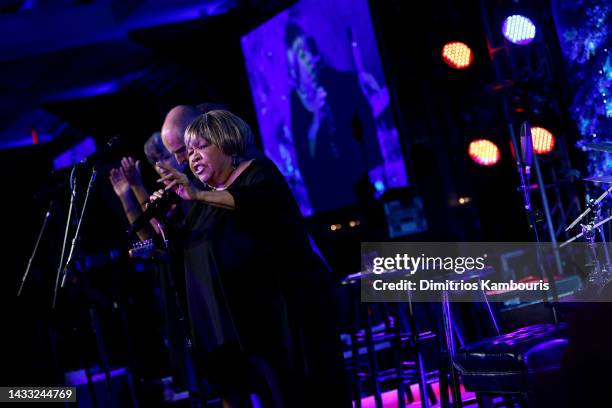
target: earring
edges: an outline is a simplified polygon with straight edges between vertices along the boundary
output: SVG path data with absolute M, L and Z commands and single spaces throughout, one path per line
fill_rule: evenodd
M 233 155 L 232 158 L 232 165 L 233 169 L 237 169 L 237 168 L 239 164 L 239 160 L 237 155 Z

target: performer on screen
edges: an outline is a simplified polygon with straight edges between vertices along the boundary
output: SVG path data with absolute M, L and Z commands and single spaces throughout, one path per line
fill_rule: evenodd
M 376 137 L 377 132 L 374 116 L 385 109 L 378 103 L 372 103 L 364 96 L 365 78 L 373 79 L 365 74 L 362 82 L 356 72 L 341 72 L 334 69 L 324 60 L 312 36 L 306 34 L 297 23 L 290 21 L 285 28 L 285 40 L 289 75 L 293 86 L 290 97 L 291 119 L 290 130 L 300 171 L 308 190 L 310 203 L 315 212 L 330 210 L 356 201 L 355 190 L 360 179 L 367 178 L 368 170 L 382 165 L 383 161 Z

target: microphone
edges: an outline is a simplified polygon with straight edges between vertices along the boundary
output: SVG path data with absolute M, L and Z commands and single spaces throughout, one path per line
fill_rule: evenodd
M 532 140 L 531 127 L 528 122 L 522 122 L 520 133 L 521 157 L 523 165 L 527 166 L 531 166 L 532 162 L 533 154 L 533 149 Z
M 128 233 L 130 234 L 143 229 L 152 218 L 165 216 L 165 214 L 169 209 L 171 205 L 180 202 L 180 198 L 173 190 L 165 190 L 161 198 L 149 202 L 148 206 L 138 218 L 132 223 L 128 229 Z
M 84 166 L 97 164 L 97 163 L 108 158 L 116 151 L 121 144 L 121 138 L 119 135 L 115 135 L 108 140 L 102 148 L 91 154 L 80 161 L 79 164 Z
M 530 175 L 530 169 L 533 159 L 533 144 L 532 140 L 531 127 L 527 121 L 522 123 L 520 131 L 520 146 L 521 162 L 524 168 L 526 177 L 528 182 Z

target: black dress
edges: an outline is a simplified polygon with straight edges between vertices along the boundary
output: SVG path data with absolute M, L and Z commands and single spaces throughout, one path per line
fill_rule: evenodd
M 243 393 L 265 388 L 276 406 L 296 407 L 301 405 L 340 407 L 350 405 L 345 390 L 340 341 L 336 328 L 336 310 L 332 295 L 333 288 L 331 275 L 312 251 L 298 206 L 283 176 L 268 158 L 254 159 L 227 190 L 234 197 L 235 209 L 230 210 L 202 204 L 195 205 L 185 219 L 185 275 L 189 314 L 197 358 L 204 373 L 221 394 Z M 317 401 L 307 401 L 313 395 L 317 396 Z

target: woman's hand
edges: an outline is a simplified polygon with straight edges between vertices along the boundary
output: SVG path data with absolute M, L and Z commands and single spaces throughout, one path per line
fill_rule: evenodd
M 133 187 L 142 185 L 142 180 L 139 160 L 133 161 L 135 160 L 131 157 L 123 158 L 121 161 L 121 168 L 125 177 L 129 183 Z
M 162 176 L 161 178 L 156 181 L 161 182 L 165 185 L 165 190 L 172 189 L 182 198 L 186 200 L 196 200 L 199 191 L 191 182 L 185 174 L 177 170 L 171 166 L 157 161 L 156 166 Z
M 130 184 L 124 174 L 122 168 L 115 168 L 110 171 L 109 179 L 117 196 L 121 197 L 130 192 Z

